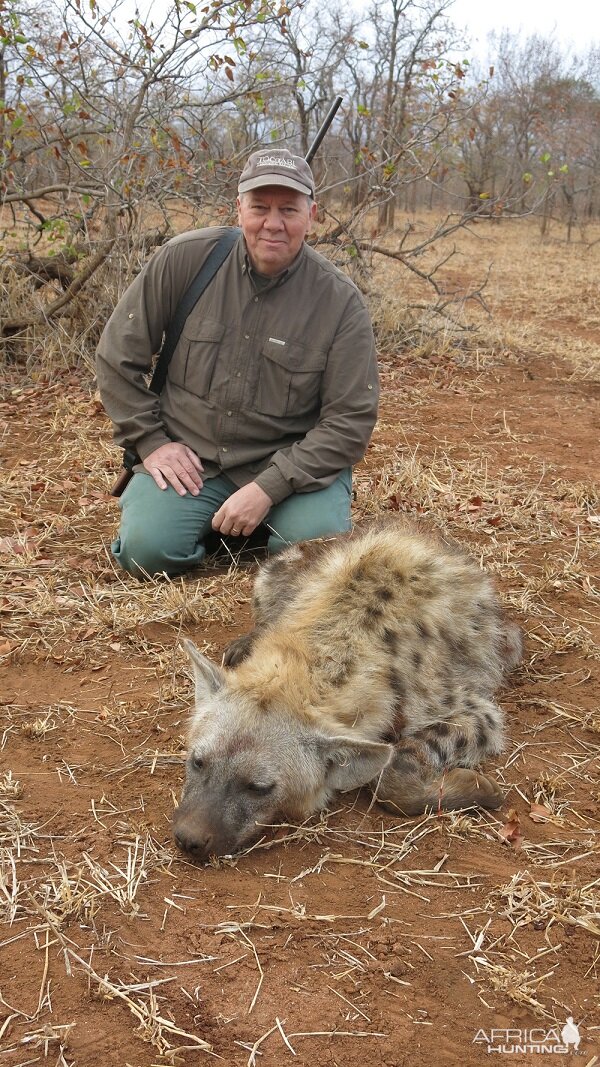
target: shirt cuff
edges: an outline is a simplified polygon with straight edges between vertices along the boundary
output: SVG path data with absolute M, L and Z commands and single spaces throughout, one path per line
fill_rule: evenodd
M 275 465 L 272 464 L 253 479 L 259 486 L 270 498 L 274 505 L 279 503 L 291 494 L 292 490 L 289 484 Z
M 157 431 L 150 436 L 146 436 L 134 446 L 142 462 L 154 451 L 163 445 L 172 443 L 172 439 L 167 436 L 163 431 Z

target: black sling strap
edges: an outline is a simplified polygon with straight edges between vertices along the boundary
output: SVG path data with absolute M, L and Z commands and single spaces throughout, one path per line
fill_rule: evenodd
M 202 294 L 225 261 L 240 236 L 241 230 L 233 226 L 221 237 L 210 253 L 176 307 L 174 315 L 167 328 L 149 387 L 152 392 L 160 394 L 165 385 L 169 365 L 187 318 Z M 125 470 L 117 480 L 111 491 L 111 495 L 119 497 L 130 479 L 133 468 L 140 460 L 135 450 L 127 447 L 124 451 L 123 464 Z
M 167 328 L 156 366 L 149 387 L 153 392 L 160 394 L 165 384 L 169 364 L 178 342 L 186 320 L 195 305 L 226 259 L 241 233 L 240 229 L 231 227 L 218 241 L 179 302 L 172 319 Z

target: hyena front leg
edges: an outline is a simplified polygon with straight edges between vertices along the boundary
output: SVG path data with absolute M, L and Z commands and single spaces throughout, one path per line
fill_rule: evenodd
M 407 815 L 420 814 L 427 809 L 444 810 L 479 807 L 498 808 L 503 802 L 503 793 L 491 778 L 473 769 L 487 754 L 500 751 L 502 744 L 502 712 L 491 702 L 478 696 L 465 700 L 460 712 L 449 719 L 440 720 L 396 742 L 394 755 L 378 782 L 371 783 L 377 801 L 391 811 Z
M 257 637 L 267 628 L 274 624 L 293 601 L 298 589 L 302 585 L 305 573 L 315 558 L 323 552 L 325 542 L 319 541 L 293 545 L 272 558 L 259 569 L 254 586 L 252 604 L 255 623 L 253 630 L 231 642 L 226 648 L 223 659 L 224 666 L 234 667 L 247 658 Z

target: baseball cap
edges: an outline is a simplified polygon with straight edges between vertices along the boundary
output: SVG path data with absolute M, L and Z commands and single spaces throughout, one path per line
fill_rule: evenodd
M 238 190 L 240 194 L 260 187 L 273 185 L 287 187 L 315 198 L 314 180 L 310 167 L 304 158 L 284 150 L 267 148 L 255 152 L 250 155 L 240 176 Z

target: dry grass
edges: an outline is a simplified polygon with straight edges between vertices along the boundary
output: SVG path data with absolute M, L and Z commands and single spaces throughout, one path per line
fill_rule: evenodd
M 381 421 L 366 463 L 356 473 L 356 518 L 401 512 L 432 522 L 468 547 L 496 578 L 506 602 L 527 628 L 527 658 L 506 698 L 510 744 L 493 771 L 508 793 L 506 810 L 493 814 L 450 813 L 397 822 L 359 799 L 302 826 L 271 827 L 246 854 L 198 869 L 174 853 L 167 824 L 180 780 L 190 682 L 178 639 L 185 633 L 214 656 L 247 610 L 253 570 L 240 561 L 177 581 L 132 582 L 116 571 L 106 547 L 118 516 L 108 493 L 116 458 L 93 386 L 62 364 L 39 366 L 28 380 L 12 374 L 0 406 L 11 432 L 0 534 L 0 663 L 8 683 L 0 739 L 4 766 L 0 779 L 0 969 L 18 980 L 0 980 L 0 1062 L 96 1066 L 114 1039 L 131 1065 L 197 1063 L 213 1052 L 235 1065 L 334 1058 L 352 1067 L 364 1060 L 394 1062 L 398 1039 L 432 1061 L 471 1063 L 469 1047 L 482 1018 L 539 1018 L 563 1024 L 568 1012 L 578 1017 L 591 1058 L 598 1025 L 597 978 L 600 899 L 598 653 L 600 492 L 579 451 L 573 474 L 549 446 L 537 418 L 545 401 L 541 390 L 534 405 L 494 399 L 508 373 L 539 375 L 539 360 L 550 365 L 574 432 L 585 424 L 586 392 L 599 364 L 600 310 L 591 278 L 600 248 L 537 243 L 533 232 L 510 223 L 461 236 L 461 260 L 450 260 L 448 284 L 468 291 L 495 260 L 485 297 L 496 318 L 469 304 L 460 312 L 480 333 L 423 328 L 418 345 L 383 359 L 384 399 Z M 417 326 L 394 315 L 394 289 L 406 286 L 396 267 L 381 263 L 374 283 L 388 294 L 377 310 L 389 340 Z M 446 1001 L 460 987 L 460 1011 L 449 1022 Z M 86 1027 L 101 1035 L 92 1049 L 85 1044 Z

